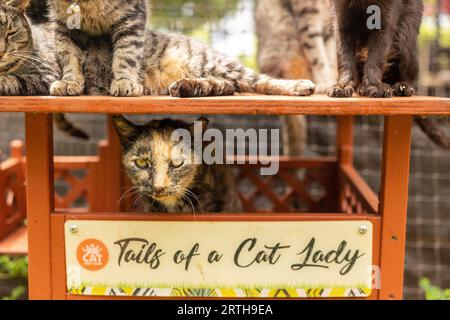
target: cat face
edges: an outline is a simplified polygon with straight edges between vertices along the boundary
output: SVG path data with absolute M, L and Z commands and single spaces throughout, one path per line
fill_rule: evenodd
M 3 72 L 10 72 L 16 70 L 21 63 L 30 59 L 32 47 L 32 36 L 30 26 L 24 14 L 25 11 L 29 4 L 29 0 L 0 0 L 0 70 Z
M 120 138 L 123 151 L 123 157 L 122 161 L 126 171 L 134 186 L 142 195 L 159 202 L 168 207 L 173 206 L 181 200 L 195 183 L 195 178 L 201 170 L 203 166 L 194 164 L 194 151 L 192 141 L 173 141 L 172 134 L 176 129 L 184 129 L 192 133 L 193 125 L 184 122 L 167 119 L 159 121 L 153 121 L 141 126 L 136 126 L 121 116 L 115 116 L 113 119 L 116 130 Z M 204 128 L 206 128 L 207 120 L 203 119 Z

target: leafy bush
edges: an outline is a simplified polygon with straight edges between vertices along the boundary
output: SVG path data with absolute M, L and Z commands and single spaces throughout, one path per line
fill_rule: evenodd
M 429 300 L 450 300 L 450 289 L 446 289 L 444 290 L 438 287 L 433 285 L 429 279 L 425 278 L 424 278 L 420 280 L 419 284 L 421 288 L 425 291 L 426 299 Z
M 15 258 L 7 256 L 0 256 L 0 300 L 15 300 L 23 298 L 26 296 L 26 284 L 28 272 L 28 258 Z

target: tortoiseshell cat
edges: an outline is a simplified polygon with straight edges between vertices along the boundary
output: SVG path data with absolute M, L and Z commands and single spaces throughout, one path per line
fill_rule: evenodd
M 419 70 L 418 63 L 417 40 L 423 12 L 423 4 L 421 0 L 358 0 L 332 0 L 332 9 L 334 20 L 334 29 L 337 42 L 339 78 L 337 84 L 330 89 L 328 93 L 329 97 L 351 97 L 356 89 L 361 96 L 379 98 L 387 98 L 393 96 L 410 96 L 414 94 Z M 381 28 L 368 28 L 368 20 L 370 16 L 367 12 L 368 8 L 375 5 L 380 9 Z
M 193 147 L 174 142 L 171 137 L 174 130 L 185 129 L 193 132 L 194 124 L 168 119 L 152 121 L 144 125 L 135 125 L 122 116 L 114 116 L 113 121 L 121 142 L 123 153 L 122 161 L 125 169 L 134 186 L 130 192 L 138 193 L 145 212 L 195 213 L 200 212 L 216 213 L 223 212 L 241 212 L 241 206 L 237 193 L 232 173 L 226 165 L 218 165 L 194 164 L 193 158 L 196 151 Z M 208 122 L 205 118 L 200 118 L 202 129 L 206 130 Z M 185 151 L 192 149 L 192 153 Z

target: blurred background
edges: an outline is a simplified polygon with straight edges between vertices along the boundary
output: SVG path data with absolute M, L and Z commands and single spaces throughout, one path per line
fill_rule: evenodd
M 413 132 L 412 157 L 405 270 L 405 299 L 424 299 L 426 292 L 429 299 L 449 296 L 448 292 L 439 289 L 450 288 L 450 152 L 439 149 L 432 144 L 416 126 Z M 152 24 L 156 28 L 184 33 L 203 40 L 225 54 L 238 58 L 248 66 L 257 69 L 256 57 L 257 45 L 254 22 L 254 9 L 256 0 L 166 0 L 154 2 Z M 420 94 L 450 97 L 450 0 L 425 0 L 426 8 L 420 38 L 420 61 L 421 65 Z M 379 117 L 358 117 L 357 122 L 355 139 L 355 158 L 356 166 L 375 191 L 379 191 L 383 119 Z M 89 142 L 80 141 L 66 137 L 57 132 L 55 136 L 55 153 L 62 155 L 91 155 L 96 153 L 97 141 L 104 138 L 105 118 L 101 116 L 71 115 L 69 117 L 88 132 L 92 138 Z M 335 119 L 331 117 L 308 117 L 309 134 L 308 155 L 333 155 L 335 151 Z M 22 114 L 0 114 L 0 161 L 9 157 L 9 142 L 14 139 L 24 139 L 24 122 Z M 246 128 L 250 127 L 279 128 L 280 124 L 278 117 L 242 117 L 216 116 L 212 120 L 216 127 L 229 128 Z M 0 282 L 3 274 L 14 272 L 19 277 L 23 277 L 26 271 L 21 260 L 17 266 L 9 257 L 0 257 Z M 450 136 L 450 126 L 447 118 L 438 120 Z M 20 290 L 14 294 L 2 292 L 0 287 L 0 299 L 4 294 L 11 297 L 20 296 Z

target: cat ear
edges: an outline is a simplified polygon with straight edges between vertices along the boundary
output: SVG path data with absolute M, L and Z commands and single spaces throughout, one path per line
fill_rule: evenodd
M 23 12 L 28 8 L 30 4 L 30 0 L 6 0 L 6 5 L 17 8 L 18 9 Z
M 128 148 L 134 139 L 139 135 L 140 131 L 139 127 L 135 125 L 121 115 L 114 115 L 112 118 L 113 123 L 116 131 L 120 139 L 121 143 L 124 148 Z
M 192 133 L 194 132 L 195 124 L 200 122 L 202 126 L 202 132 L 204 133 L 207 129 L 209 124 L 209 120 L 205 117 L 199 117 L 194 123 L 190 125 L 190 130 Z

